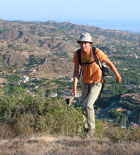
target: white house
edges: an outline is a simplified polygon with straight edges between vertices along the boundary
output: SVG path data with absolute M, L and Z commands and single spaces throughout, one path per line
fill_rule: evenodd
M 73 77 L 66 77 L 65 80 L 70 81 L 68 82 L 73 82 Z
M 29 77 L 25 75 L 21 78 L 25 81 L 28 82 L 29 81 Z
M 57 93 L 52 93 L 51 92 L 50 97 L 53 98 L 57 97 Z
M 65 89 L 63 93 L 63 95 L 66 95 L 71 96 L 72 90 L 73 89 Z

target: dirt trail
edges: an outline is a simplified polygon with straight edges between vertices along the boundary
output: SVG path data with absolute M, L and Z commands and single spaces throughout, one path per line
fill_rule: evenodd
M 135 142 L 131 143 L 122 143 L 114 144 L 109 141 L 102 139 L 93 138 L 91 139 L 83 139 L 79 137 L 69 137 L 59 136 L 55 137 L 51 136 L 33 136 L 35 137 L 25 138 L 15 138 L 11 140 L 0 140 L 0 155 L 135 155 L 140 155 L 140 144 Z

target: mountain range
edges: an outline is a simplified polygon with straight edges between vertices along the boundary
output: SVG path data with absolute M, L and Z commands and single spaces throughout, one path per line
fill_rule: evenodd
M 39 79 L 44 78 L 52 79 L 53 78 L 58 78 L 64 76 L 72 76 L 73 72 L 73 54 L 79 47 L 77 40 L 82 32 L 88 32 L 93 36 L 94 45 L 100 48 L 104 51 L 106 51 L 108 55 L 114 54 L 114 50 L 111 49 L 117 48 L 117 45 L 122 45 L 126 46 L 135 42 L 140 42 L 140 35 L 121 31 L 109 30 L 105 30 L 97 27 L 86 25 L 76 25 L 68 22 L 64 22 L 60 23 L 54 21 L 40 22 L 11 21 L 6 21 L 1 19 L 0 22 L 0 69 L 1 73 L 5 72 L 5 74 L 22 73 L 29 72 L 33 69 L 37 71 L 33 74 Z

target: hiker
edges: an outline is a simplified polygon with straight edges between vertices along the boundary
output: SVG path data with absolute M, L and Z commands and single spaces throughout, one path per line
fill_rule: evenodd
M 79 77 L 79 69 L 80 65 L 79 61 L 84 64 L 82 64 L 81 66 L 82 68 L 82 109 L 84 120 L 84 125 L 86 137 L 91 137 L 94 135 L 95 129 L 95 119 L 94 104 L 99 95 L 104 81 L 102 76 L 102 72 L 99 66 L 95 61 L 93 55 L 92 48 L 91 46 L 93 43 L 91 36 L 89 33 L 87 33 L 85 32 L 80 35 L 80 39 L 76 42 L 80 45 L 81 59 L 81 60 L 80 61 L 77 53 L 77 50 L 74 54 L 74 70 L 73 77 L 74 81 L 73 86 L 73 90 L 72 94 L 75 96 L 77 92 L 77 85 Z M 119 84 L 121 81 L 121 77 L 118 71 L 114 65 L 107 56 L 104 52 L 97 48 L 94 49 L 96 49 L 95 52 L 100 62 L 103 61 L 105 62 L 114 73 L 116 76 L 116 80 Z

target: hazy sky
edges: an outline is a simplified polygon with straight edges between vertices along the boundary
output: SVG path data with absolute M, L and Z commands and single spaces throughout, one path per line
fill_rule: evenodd
M 14 20 L 39 21 L 43 21 L 54 20 L 59 22 L 67 21 L 69 22 L 82 21 L 86 23 L 86 21 L 90 21 L 101 20 L 106 21 L 110 20 L 117 21 L 140 21 L 140 0 L 1 0 L 0 5 L 0 18 L 6 20 Z

